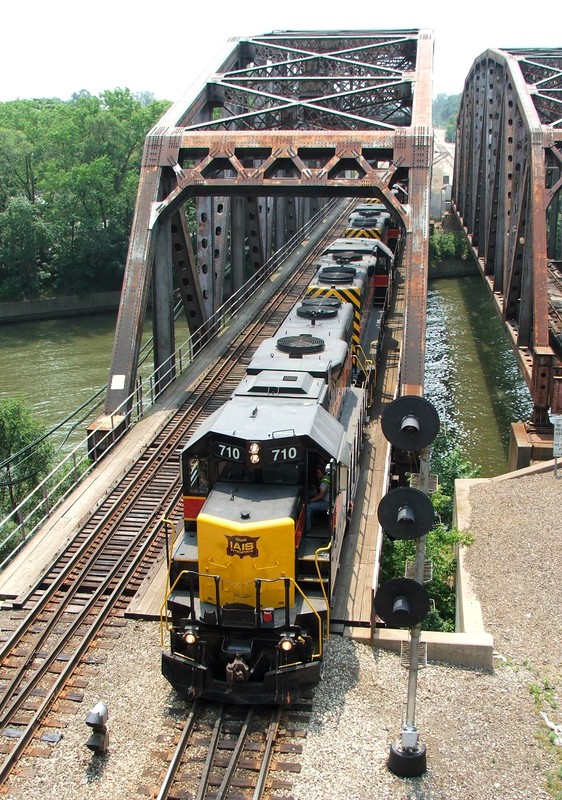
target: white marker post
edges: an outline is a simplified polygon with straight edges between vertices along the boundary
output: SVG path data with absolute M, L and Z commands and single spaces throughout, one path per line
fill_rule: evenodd
M 562 415 L 555 415 L 551 417 L 554 428 L 553 453 L 554 459 L 554 477 L 557 478 L 557 459 L 562 456 Z

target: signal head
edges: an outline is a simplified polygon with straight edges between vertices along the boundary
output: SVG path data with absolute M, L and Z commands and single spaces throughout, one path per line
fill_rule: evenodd
M 430 605 L 430 599 L 424 587 L 415 580 L 404 578 L 397 578 L 385 582 L 379 587 L 374 600 L 375 609 L 380 618 L 391 627 L 398 628 L 411 627 L 421 622 L 428 613 Z
M 426 447 L 433 442 L 439 430 L 439 418 L 433 405 L 423 397 L 405 395 L 396 399 L 384 410 L 381 420 L 381 424 L 384 436 L 396 448 L 403 451 L 419 451 Z
M 425 493 L 412 487 L 399 487 L 390 491 L 380 500 L 378 508 L 378 518 L 385 533 L 393 539 L 417 539 L 429 532 L 435 521 L 434 509 L 430 499 Z

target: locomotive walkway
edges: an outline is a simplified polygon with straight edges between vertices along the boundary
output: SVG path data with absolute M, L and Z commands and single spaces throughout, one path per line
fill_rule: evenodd
M 380 423 L 383 410 L 396 397 L 402 341 L 404 299 L 402 282 L 397 280 L 394 306 L 389 314 L 374 400 L 370 412 L 370 421 L 367 427 L 363 452 L 363 466 L 355 503 L 361 513 L 354 513 L 347 536 L 347 542 L 336 587 L 336 602 L 332 612 L 333 627 L 361 638 L 369 638 L 372 618 L 372 592 L 376 587 L 381 544 L 381 533 L 377 515 L 378 504 L 387 487 L 387 471 L 389 444 L 383 435 Z

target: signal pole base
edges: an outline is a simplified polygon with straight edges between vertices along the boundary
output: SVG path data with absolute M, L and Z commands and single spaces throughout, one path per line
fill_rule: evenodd
M 389 757 L 387 763 L 388 769 L 394 774 L 400 777 L 416 777 L 425 773 L 427 768 L 426 751 L 426 747 L 418 741 L 415 749 L 403 749 L 401 739 L 396 739 L 391 744 Z

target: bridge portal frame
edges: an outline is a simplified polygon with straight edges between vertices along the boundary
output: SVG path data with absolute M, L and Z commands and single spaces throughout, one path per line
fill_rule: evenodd
M 278 248 L 323 197 L 377 197 L 398 219 L 405 236 L 403 271 L 406 310 L 401 393 L 422 395 L 423 389 L 428 252 L 430 172 L 433 154 L 433 133 L 431 125 L 433 34 L 427 30 L 386 31 L 280 32 L 234 41 L 214 74 L 172 106 L 146 137 L 137 199 L 125 271 L 105 405 L 105 414 L 127 413 L 133 398 L 146 307 L 152 285 L 155 370 L 169 373 L 174 351 L 172 277 L 173 268 L 191 333 L 201 328 L 220 302 L 228 250 L 234 284 L 266 260 L 270 247 Z M 185 214 L 187 200 L 195 199 L 197 219 L 195 232 Z M 407 188 L 407 203 L 396 194 L 396 184 Z

